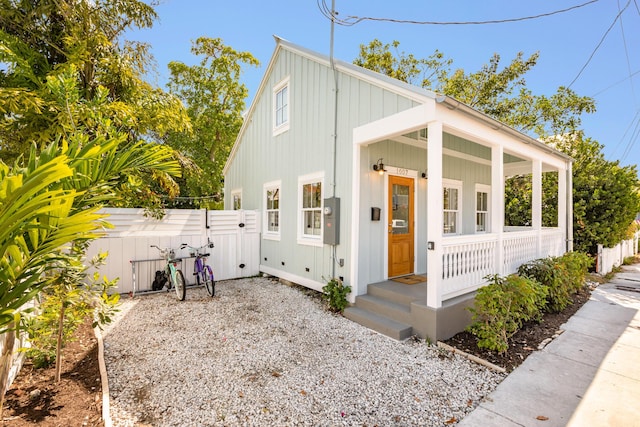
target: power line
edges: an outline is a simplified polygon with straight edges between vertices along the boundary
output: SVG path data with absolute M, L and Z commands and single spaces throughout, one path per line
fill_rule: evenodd
M 600 41 L 594 49 L 586 62 L 582 67 L 576 76 L 567 87 L 570 88 L 580 76 L 585 69 L 593 58 L 595 54 L 602 44 L 611 30 L 613 28 L 623 12 L 627 9 L 631 2 L 631 0 L 629 0 L 623 9 L 619 11 L 614 20 L 610 26 L 606 31 L 602 37 Z
M 327 19 L 332 20 L 338 25 L 347 26 L 352 26 L 364 21 L 384 22 L 404 24 L 431 25 L 476 25 L 499 24 L 524 21 L 542 18 L 567 12 L 584 7 L 597 2 L 601 0 L 593 0 L 577 5 L 562 9 L 536 15 L 496 20 L 474 21 L 427 21 L 407 20 L 390 18 L 370 17 L 348 16 L 342 20 L 337 17 L 337 13 L 333 13 L 326 3 L 326 0 L 317 0 L 318 7 L 321 12 Z
M 623 43 L 624 49 L 627 65 L 629 76 L 630 77 L 632 72 L 631 70 L 631 66 L 628 49 L 624 29 L 622 15 L 620 18 L 620 25 Z M 637 107 L 637 101 L 635 93 L 635 89 L 632 78 L 630 80 L 632 98 Z M 620 4 L 619 0 L 618 1 L 618 8 L 620 11 Z
M 640 120 L 636 121 L 636 126 L 632 135 L 629 140 L 629 142 L 623 153 L 621 159 L 622 163 L 631 152 L 631 150 L 637 141 L 640 134 Z
M 628 75 L 629 76 L 616 82 L 593 94 L 591 97 L 594 98 L 606 91 L 630 79 L 634 76 L 640 73 L 640 70 L 638 70 Z

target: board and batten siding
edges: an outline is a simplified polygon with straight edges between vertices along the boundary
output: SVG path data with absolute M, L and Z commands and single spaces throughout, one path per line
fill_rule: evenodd
M 264 211 L 263 184 L 275 181 L 281 181 L 280 216 L 280 241 L 261 239 L 261 264 L 270 269 L 284 272 L 312 283 L 316 289 L 330 278 L 332 271 L 332 249 L 329 245 L 311 246 L 298 244 L 298 177 L 316 173 L 323 173 L 323 198 L 333 196 L 334 85 L 334 73 L 328 65 L 282 48 L 277 55 L 252 106 L 250 115 L 225 178 L 226 189 L 242 188 L 242 208 Z M 342 277 L 348 282 L 350 276 L 351 230 L 353 222 L 351 204 L 353 156 L 352 135 L 354 127 L 415 106 L 415 102 L 339 71 L 338 78 L 338 114 L 335 195 L 341 199 L 340 244 L 336 246 L 336 258 L 345 260 L 344 267 L 335 265 L 335 276 Z M 273 88 L 286 78 L 289 78 L 289 131 L 273 136 Z M 228 190 L 225 196 L 226 207 L 231 207 L 231 196 Z

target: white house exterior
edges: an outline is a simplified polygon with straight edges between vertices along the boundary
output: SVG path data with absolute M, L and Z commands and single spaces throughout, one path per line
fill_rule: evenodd
M 348 316 L 357 320 L 360 304 L 363 310 L 371 284 L 386 283 L 393 277 L 415 274 L 426 276 L 428 285 L 408 286 L 411 300 L 394 300 L 386 307 L 401 312 L 400 319 L 390 321 L 410 326 L 409 333 L 441 340 L 462 329 L 469 319 L 464 308 L 470 305 L 475 290 L 484 284 L 486 274 L 511 274 L 520 264 L 536 258 L 561 254 L 571 248 L 571 159 L 553 148 L 520 133 L 455 100 L 325 56 L 277 38 L 276 48 L 225 167 L 225 208 L 260 210 L 263 222 L 260 250 L 260 271 L 318 290 L 331 278 L 338 277 L 353 289 L 349 300 L 356 305 Z M 509 228 L 504 226 L 504 178 L 516 174 L 532 174 L 532 214 L 527 227 Z M 558 216 L 556 228 L 542 228 L 542 175 L 550 172 L 558 175 Z M 406 336 L 407 330 L 400 334 L 388 333 L 399 338 Z

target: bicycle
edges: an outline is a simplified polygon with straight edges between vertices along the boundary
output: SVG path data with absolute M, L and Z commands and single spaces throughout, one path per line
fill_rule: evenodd
M 197 248 L 184 243 L 181 245 L 181 249 L 188 248 L 191 256 L 195 257 L 194 264 L 194 270 L 193 274 L 196 278 L 197 285 L 204 284 L 204 285 L 208 293 L 212 298 L 215 294 L 215 280 L 212 268 L 206 263 L 207 257 L 209 257 L 211 253 L 202 253 L 202 250 L 206 248 L 214 248 L 214 243 L 209 241 L 207 244 Z
M 184 301 L 186 294 L 186 282 L 182 272 L 178 267 L 178 265 L 181 261 L 181 259 L 175 257 L 175 251 L 169 248 L 163 249 L 155 245 L 150 246 L 160 250 L 161 258 L 167 261 L 164 271 L 160 271 L 156 272 L 156 277 L 152 286 L 153 290 L 160 290 L 166 285 L 168 291 L 174 288 L 177 296 L 180 301 Z

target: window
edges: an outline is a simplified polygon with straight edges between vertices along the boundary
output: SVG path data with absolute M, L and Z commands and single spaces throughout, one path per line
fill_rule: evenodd
M 490 221 L 489 215 L 490 191 L 490 187 L 482 184 L 476 184 L 476 222 L 475 229 L 476 233 L 490 232 L 489 220 Z
M 263 220 L 265 224 L 263 236 L 264 238 L 278 240 L 280 237 L 280 229 L 279 225 L 280 221 L 280 188 L 281 186 L 280 181 L 264 184 L 264 195 L 265 199 L 264 204 L 264 216 Z
M 275 86 L 273 93 L 274 117 L 274 136 L 289 129 L 289 78 L 287 78 Z
M 242 190 L 233 190 L 231 194 L 232 198 L 232 209 L 235 210 L 241 210 L 242 208 Z
M 460 181 L 447 180 L 443 180 L 443 205 L 444 209 L 443 216 L 443 230 L 444 234 L 461 234 L 461 229 L 460 218 L 462 194 L 462 185 Z
M 322 184 L 323 177 L 320 175 L 313 175 L 299 178 L 299 191 L 300 223 L 299 242 L 305 244 L 322 244 L 321 240 L 322 232 L 322 205 L 323 201 Z

